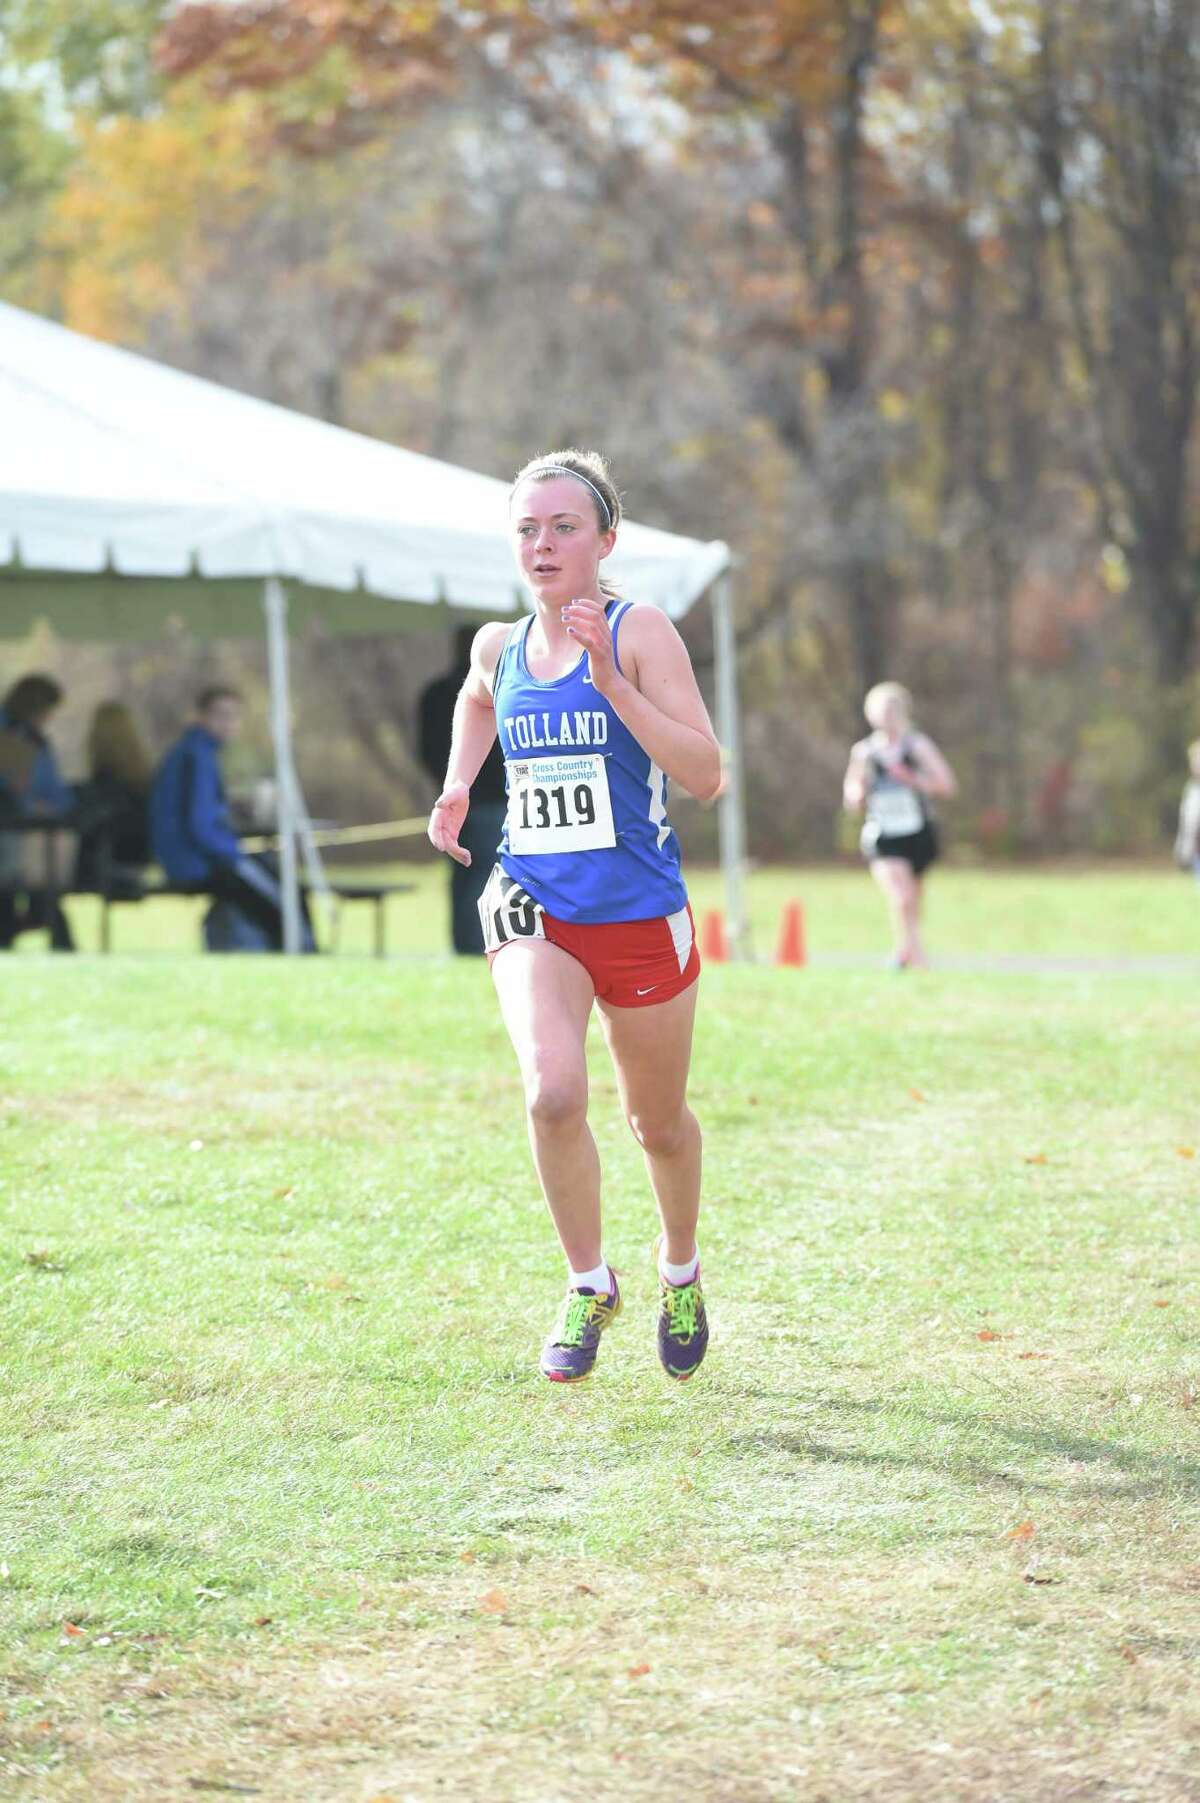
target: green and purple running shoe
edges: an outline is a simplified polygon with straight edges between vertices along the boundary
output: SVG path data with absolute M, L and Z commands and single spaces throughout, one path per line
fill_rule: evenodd
M 655 1249 L 655 1269 L 659 1279 L 660 1295 L 657 1323 L 657 1348 L 660 1361 L 668 1376 L 683 1383 L 693 1376 L 705 1357 L 710 1337 L 698 1264 L 694 1281 L 677 1287 L 664 1280 L 658 1270 L 657 1243 Z
M 601 1335 L 621 1311 L 622 1303 L 616 1278 L 610 1267 L 611 1291 L 601 1295 L 585 1289 L 569 1290 L 563 1300 L 554 1326 L 542 1349 L 540 1367 L 542 1374 L 552 1382 L 578 1382 L 589 1376 L 595 1363 Z

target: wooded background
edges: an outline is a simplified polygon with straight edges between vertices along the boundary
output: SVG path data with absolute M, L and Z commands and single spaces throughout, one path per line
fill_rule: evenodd
M 243 5 L 114 0 L 0 0 L 0 295 L 76 327 L 294 408 L 504 477 L 537 450 L 578 442 L 605 450 L 634 517 L 735 546 L 752 850 L 761 857 L 823 854 L 846 844 L 838 791 L 864 688 L 884 675 L 906 681 L 961 778 L 952 838 L 989 854 L 1159 848 L 1200 722 L 1196 650 L 1200 579 L 1196 398 L 1200 359 L 1200 8 L 1189 0 L 631 0 L 263 0 Z M 412 759 L 414 695 L 445 658 L 445 642 L 298 645 L 299 757 L 315 810 L 352 820 L 424 806 L 430 794 Z M 57 739 L 72 752 L 92 700 L 123 694 L 161 747 L 201 677 L 239 675 L 253 700 L 246 771 L 266 761 L 259 649 L 198 646 L 170 633 L 157 645 L 116 652 L 35 643 L 0 654 L 0 677 L 49 660 L 72 691 Z M 712 654 L 703 608 L 684 629 L 702 674 Z M 703 849 L 713 824 L 696 810 L 688 834 Z

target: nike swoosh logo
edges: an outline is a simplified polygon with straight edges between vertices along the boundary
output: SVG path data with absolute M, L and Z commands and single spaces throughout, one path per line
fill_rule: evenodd
M 654 985 L 644 989 L 640 988 L 636 988 L 636 994 L 640 997 L 651 993 L 660 985 Z
M 593 680 L 590 674 L 585 673 L 582 678 L 582 681 L 589 686 L 593 686 Z

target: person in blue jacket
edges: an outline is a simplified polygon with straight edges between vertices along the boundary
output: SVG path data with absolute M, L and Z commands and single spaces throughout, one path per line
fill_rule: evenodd
M 155 772 L 149 803 L 151 840 L 155 857 L 171 881 L 206 886 L 215 896 L 226 902 L 256 930 L 267 950 L 283 949 L 282 890 L 276 873 L 267 860 L 243 852 L 231 819 L 220 764 L 220 750 L 237 736 L 241 722 L 241 696 L 228 686 L 206 688 L 196 699 L 196 719 L 166 753 Z M 306 922 L 306 949 L 313 949 Z
M 0 713 L 0 818 L 51 818 L 69 813 L 75 803 L 75 792 L 60 773 L 53 746 L 46 735 L 48 722 L 63 700 L 63 689 L 53 677 L 34 672 L 18 679 L 5 694 Z M 60 906 L 43 892 L 33 891 L 20 907 L 15 889 L 21 861 L 18 835 L 9 834 L 0 843 L 0 877 L 5 883 L 5 893 L 0 894 L 0 950 L 10 949 L 16 934 L 43 926 L 49 928 L 53 950 L 74 950 L 70 929 Z

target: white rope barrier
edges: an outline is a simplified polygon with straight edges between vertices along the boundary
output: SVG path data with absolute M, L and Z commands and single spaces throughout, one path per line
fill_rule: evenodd
M 325 847 L 363 844 L 396 840 L 422 834 L 426 831 L 428 815 L 393 821 L 342 828 L 314 830 L 312 837 L 315 844 Z M 242 848 L 251 852 L 268 851 L 278 843 L 274 835 L 258 835 L 240 840 Z

